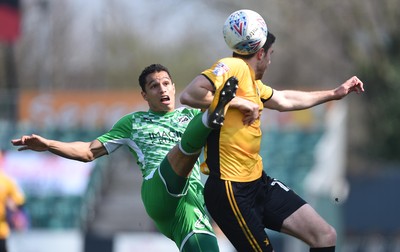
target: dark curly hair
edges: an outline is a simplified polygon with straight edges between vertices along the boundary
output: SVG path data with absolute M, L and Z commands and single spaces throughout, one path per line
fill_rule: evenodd
M 148 66 L 144 68 L 144 69 L 141 73 L 138 80 L 139 80 L 139 84 L 142 90 L 143 91 L 145 92 L 146 79 L 148 75 L 152 74 L 152 73 L 164 71 L 167 72 L 168 75 L 171 80 L 172 80 L 170 73 L 167 67 L 164 66 L 160 64 L 152 64 Z

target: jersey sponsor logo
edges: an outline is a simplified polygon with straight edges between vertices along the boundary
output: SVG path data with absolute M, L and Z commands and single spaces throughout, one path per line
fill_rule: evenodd
M 181 132 L 175 131 L 162 131 L 158 132 L 152 132 L 148 134 L 149 137 L 153 145 L 154 144 L 159 144 L 174 143 L 180 141 L 182 134 Z
M 188 123 L 190 120 L 188 116 L 181 116 L 179 117 L 178 118 L 178 123 L 181 124 Z
M 213 74 L 217 76 L 220 76 L 229 71 L 229 67 L 225 64 L 221 62 L 219 62 L 215 67 L 213 71 Z

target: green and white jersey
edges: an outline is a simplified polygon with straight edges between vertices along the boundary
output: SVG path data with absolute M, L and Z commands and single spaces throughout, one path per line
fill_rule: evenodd
M 158 167 L 165 156 L 181 139 L 182 135 L 191 119 L 200 112 L 200 110 L 181 107 L 172 112 L 160 113 L 150 111 L 146 112 L 142 111 L 128 114 L 123 117 L 114 125 L 110 131 L 97 138 L 104 146 L 109 154 L 123 145 L 128 146 L 130 151 L 135 157 L 143 175 L 145 177 Z M 193 178 L 200 179 L 199 168 L 199 160 L 193 170 L 191 177 Z

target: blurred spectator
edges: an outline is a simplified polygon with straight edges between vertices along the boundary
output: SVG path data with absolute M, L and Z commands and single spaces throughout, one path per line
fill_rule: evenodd
M 20 230 L 26 228 L 26 220 L 25 215 L 22 210 L 23 205 L 25 200 L 24 194 L 13 179 L 4 173 L 3 166 L 3 154 L 0 149 L 0 252 L 7 252 L 7 246 L 6 241 L 10 233 L 10 228 L 14 228 L 16 230 Z

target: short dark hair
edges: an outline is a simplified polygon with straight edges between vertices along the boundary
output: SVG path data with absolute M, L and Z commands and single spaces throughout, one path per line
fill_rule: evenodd
M 164 71 L 167 72 L 168 75 L 171 80 L 172 80 L 170 73 L 167 67 L 164 66 L 160 64 L 152 64 L 148 66 L 144 68 L 144 69 L 141 73 L 138 80 L 139 80 L 139 84 L 143 92 L 144 91 L 145 91 L 146 80 L 147 76 L 153 73 L 158 72 Z
M 276 38 L 271 32 L 268 32 L 267 39 L 262 48 L 266 51 L 271 47 L 274 42 L 275 42 Z M 257 52 L 252 54 L 247 55 L 243 55 L 233 52 L 233 57 L 236 57 L 244 59 L 249 59 L 253 57 Z

